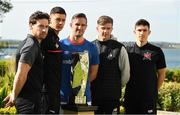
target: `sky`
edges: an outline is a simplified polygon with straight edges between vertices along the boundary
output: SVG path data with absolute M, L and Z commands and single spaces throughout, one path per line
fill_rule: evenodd
M 149 21 L 151 25 L 151 34 L 149 37 L 149 41 L 156 41 L 173 42 L 180 43 L 180 0 L 10 0 L 14 7 L 9 13 L 5 14 L 2 25 L 0 23 L 0 36 L 2 36 L 2 39 L 12 39 L 23 40 L 29 32 L 28 21 L 30 15 L 34 12 L 38 10 L 43 11 L 49 13 L 51 9 L 56 6 L 60 6 L 64 8 L 67 14 L 67 18 L 66 23 L 64 28 L 59 35 L 61 39 L 67 37 L 70 32 L 70 27 L 69 25 L 71 17 L 76 13 L 81 13 L 79 12 L 85 13 L 88 19 L 88 26 L 86 31 L 84 37 L 90 41 L 94 40 L 97 36 L 96 25 L 97 18 L 103 15 L 107 15 L 112 17 L 114 21 L 113 30 L 112 34 L 119 39 L 117 41 L 135 41 L 135 37 L 133 33 L 134 27 L 135 22 L 139 19 L 143 18 Z

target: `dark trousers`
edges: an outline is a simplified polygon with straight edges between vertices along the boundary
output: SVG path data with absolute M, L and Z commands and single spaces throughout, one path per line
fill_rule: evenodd
M 42 95 L 41 101 L 42 109 L 41 113 L 46 114 L 59 114 L 60 108 L 60 89 L 56 87 L 57 88 L 52 89 L 54 88 L 46 88 L 47 86 L 45 88 L 45 84 L 44 86 L 43 84 Z
M 40 103 L 31 101 L 32 100 L 26 99 L 20 97 L 16 99 L 15 104 L 16 110 L 18 115 L 19 114 L 40 114 Z
M 93 105 L 98 106 L 97 111 L 96 109 L 95 114 L 112 114 L 114 109 L 118 107 L 119 103 L 119 100 L 97 100 L 93 102 Z
M 156 104 L 150 103 L 141 102 L 135 101 L 137 102 L 130 101 L 132 102 L 126 102 L 125 100 L 125 113 L 128 114 L 157 114 Z
M 46 113 L 51 114 L 58 114 L 60 109 L 60 97 L 59 93 L 48 93 L 48 107 Z

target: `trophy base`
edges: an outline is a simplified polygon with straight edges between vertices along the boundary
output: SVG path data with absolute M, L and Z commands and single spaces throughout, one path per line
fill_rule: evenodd
M 64 114 L 71 114 L 84 115 L 88 114 L 89 115 L 94 115 L 94 111 L 97 110 L 97 106 L 91 106 L 83 104 L 81 105 L 62 105 L 63 113 Z

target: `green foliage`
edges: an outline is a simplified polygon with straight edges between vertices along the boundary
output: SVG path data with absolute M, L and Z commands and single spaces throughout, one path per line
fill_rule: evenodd
M 5 13 L 9 12 L 13 7 L 13 6 L 9 1 L 5 0 L 0 0 L 0 12 Z
M 0 81 L 1 85 L 0 92 L 0 108 L 4 107 L 3 99 L 9 94 L 12 89 L 13 84 L 14 74 L 7 74 L 2 78 L 4 79 L 0 79 L 3 81 Z
M 14 64 L 15 65 L 13 60 L 7 60 L 3 61 L 0 61 L 0 108 L 4 107 L 4 103 L 2 102 L 5 97 L 9 94 L 12 89 L 13 82 L 14 76 L 15 74 L 13 69 L 11 68 L 14 68 Z
M 0 75 L 1 77 L 5 75 L 6 73 L 7 71 L 8 73 L 8 63 L 5 61 L 0 61 Z
M 15 107 L 11 107 L 10 109 L 8 108 L 0 108 L 0 114 L 16 114 L 16 111 Z
M 3 99 L 7 96 L 7 89 L 4 85 L 0 90 L 0 107 L 4 107 Z
M 17 48 L 19 45 L 21 41 L 22 40 L 5 40 L 1 39 L 0 42 L 0 48 Z
M 15 60 L 13 59 L 9 60 L 0 60 L 0 77 L 4 77 L 6 74 L 10 74 L 8 75 L 15 73 Z
M 159 96 L 158 100 L 159 104 L 158 103 L 157 108 L 161 110 L 168 111 L 180 112 L 180 83 L 174 82 L 164 82 L 164 83 L 160 90 L 159 89 L 159 93 L 158 97 Z M 122 98 L 120 100 L 120 113 L 124 113 L 124 97 L 123 99 L 125 92 L 125 88 L 123 88 L 122 91 Z M 158 107 L 159 106 L 161 107 Z
M 180 83 L 180 69 L 168 69 L 166 72 L 166 79 L 164 79 L 168 82 L 176 82 Z
M 180 112 L 180 83 L 172 82 L 167 82 L 169 83 L 164 83 L 159 92 L 159 100 L 158 100 L 160 104 L 162 110 L 169 111 L 175 111 Z
M 8 60 L 4 61 L 0 61 L 0 76 L 1 74 L 0 79 L 0 113 L 14 113 L 16 112 L 14 107 L 14 110 L 13 108 L 9 110 L 4 108 L 4 109 L 1 108 L 5 106 L 4 105 L 3 101 L 4 99 L 10 92 L 12 90 L 14 77 L 15 75 L 14 68 L 15 64 L 13 60 Z

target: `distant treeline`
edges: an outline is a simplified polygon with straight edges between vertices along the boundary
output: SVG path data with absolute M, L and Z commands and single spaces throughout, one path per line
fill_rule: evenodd
M 180 48 L 180 43 L 176 43 L 166 42 L 150 42 L 150 43 L 162 48 L 173 49 L 175 49 Z M 125 46 L 127 45 L 130 46 L 128 45 L 132 45 L 135 43 L 133 42 L 122 42 Z
M 162 48 L 174 49 L 179 48 L 180 48 L 180 43 L 176 43 L 166 42 L 149 42 L 151 43 Z M 7 48 L 12 47 L 13 48 L 18 46 L 21 41 L 22 40 L 2 40 L 1 38 L 0 43 L 0 48 L 5 48 L 9 47 Z M 131 42 L 121 42 L 125 45 L 131 45 L 135 42 L 129 41 Z
M 21 41 L 19 40 L 0 40 L 0 48 L 16 48 L 18 46 Z

